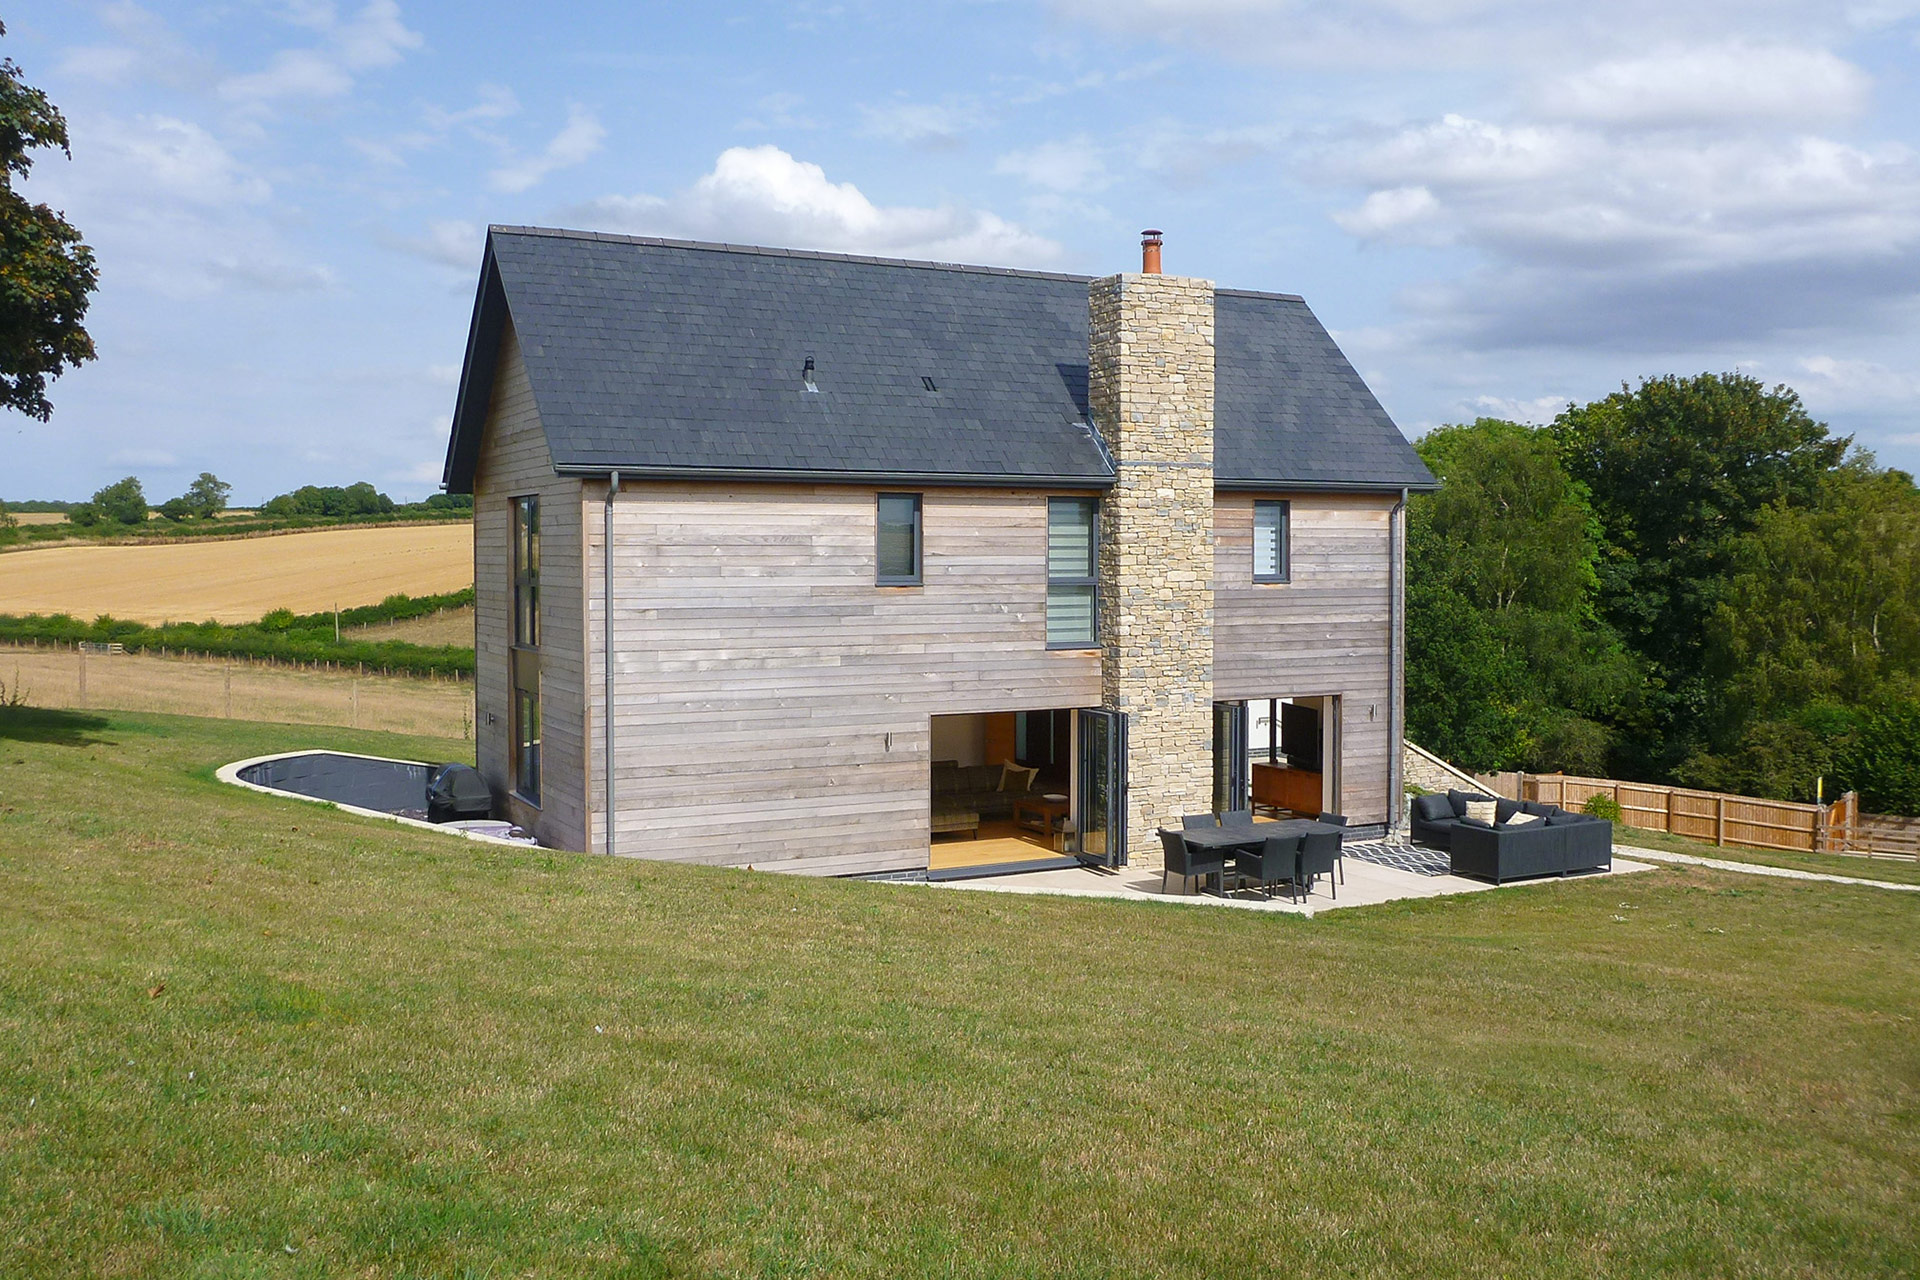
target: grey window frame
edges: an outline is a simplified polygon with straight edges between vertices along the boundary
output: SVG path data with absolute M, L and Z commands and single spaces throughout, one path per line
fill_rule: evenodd
M 876 498 L 875 585 L 888 587 L 923 586 L 924 512 L 923 494 L 902 492 L 878 492 Z M 882 526 L 880 519 L 881 506 L 889 499 L 903 499 L 912 501 L 912 575 L 886 574 L 883 570 L 880 547 Z
M 540 570 L 539 495 L 517 495 L 511 498 L 511 596 L 513 616 L 510 625 L 509 674 L 512 790 L 518 798 L 537 809 L 541 804 L 543 763 L 544 713 L 542 707 L 539 580 Z
M 1051 615 L 1053 588 L 1058 587 L 1091 587 L 1089 619 L 1091 634 L 1086 640 L 1054 641 L 1051 637 L 1050 616 L 1048 622 L 1047 650 L 1081 650 L 1101 647 L 1099 639 L 1101 604 L 1098 580 L 1100 545 L 1100 500 L 1095 497 L 1051 497 L 1047 499 L 1047 567 L 1048 611 Z M 1050 549 L 1053 514 L 1056 504 L 1070 504 L 1087 509 L 1089 530 L 1089 574 L 1085 576 L 1055 576 L 1052 570 Z
M 1290 501 L 1257 499 L 1253 504 L 1253 536 L 1252 540 L 1253 580 L 1256 584 L 1285 584 L 1291 581 L 1291 554 Z M 1276 509 L 1278 516 L 1277 573 L 1261 573 L 1259 561 L 1259 541 L 1260 515 L 1262 508 Z

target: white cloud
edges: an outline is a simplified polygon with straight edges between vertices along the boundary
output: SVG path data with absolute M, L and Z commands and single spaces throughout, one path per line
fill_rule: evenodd
M 1604 4 L 1574 6 L 1529 0 L 1049 0 L 1048 6 L 1063 17 L 1130 39 L 1146 38 L 1241 60 L 1316 68 L 1512 68 L 1574 65 L 1608 55 L 1635 56 L 1650 47 L 1722 41 L 1729 30 L 1742 30 L 1755 42 L 1779 46 L 1816 45 L 1891 28 L 1916 12 L 1912 3 L 1845 5 L 1826 0 L 1617 0 Z
M 431 223 L 422 236 L 392 240 L 393 246 L 420 258 L 454 267 L 467 274 L 478 270 L 485 241 L 486 229 L 483 224 L 454 220 L 439 220 Z
M 1819 354 L 1797 360 L 1798 373 L 1792 380 L 1795 386 L 1810 396 L 1817 396 L 1826 404 L 1850 408 L 1866 406 L 1910 406 L 1920 399 L 1920 375 L 1897 370 L 1876 361 Z
M 409 51 L 424 44 L 421 35 L 404 26 L 396 0 L 371 0 L 353 16 L 343 20 L 331 3 L 308 4 L 291 12 L 293 20 L 319 33 L 323 39 L 319 47 L 278 50 L 262 70 L 228 77 L 218 86 L 221 97 L 246 110 L 258 111 L 285 99 L 321 99 L 343 96 L 353 88 L 356 73 L 393 66 Z
M 1418 226 L 1435 221 L 1440 211 L 1440 206 L 1426 186 L 1414 185 L 1376 191 L 1368 195 L 1357 209 L 1334 213 L 1334 219 L 1343 229 L 1363 239 L 1375 239 L 1406 235 Z
M 1057 244 L 989 212 L 951 206 L 936 208 L 876 205 L 852 183 L 832 183 L 820 166 L 799 160 L 771 145 L 730 148 L 719 156 L 713 170 L 671 198 L 651 195 L 611 196 L 579 206 L 570 213 L 599 228 L 646 234 L 870 254 L 1022 266 L 1046 266 L 1057 262 L 1062 252 Z
M 964 98 L 950 98 L 940 103 L 897 102 L 881 105 L 861 105 L 860 110 L 864 122 L 861 130 L 864 134 L 923 150 L 938 151 L 957 149 L 965 144 L 965 136 L 985 123 L 985 113 L 977 102 Z
M 554 171 L 582 163 L 599 150 L 607 133 L 593 112 L 579 104 L 572 104 L 566 123 L 538 155 L 513 159 L 493 171 L 489 177 L 490 184 L 498 191 L 516 193 L 530 189 Z
M 1540 424 L 1552 421 L 1570 402 L 1570 397 L 1563 395 L 1547 395 L 1529 398 L 1516 398 L 1482 394 L 1471 399 L 1471 407 L 1477 416 L 1493 417 L 1528 424 Z
M 286 246 L 271 216 L 273 188 L 202 126 L 165 115 L 141 115 L 128 118 L 87 114 L 70 119 L 74 160 L 38 165 L 28 183 L 33 197 L 65 209 L 93 244 L 103 265 L 103 291 L 142 286 L 172 298 L 199 296 L 237 286 L 251 290 L 294 291 L 332 287 L 334 273 Z
M 1100 190 L 1111 184 L 1101 149 L 1089 136 L 1082 134 L 1073 138 L 1040 144 L 1034 147 L 1004 154 L 996 160 L 994 172 L 1018 177 L 1030 185 L 1056 192 L 1088 192 Z
M 199 125 L 168 116 L 140 115 L 128 121 L 110 117 L 93 118 L 73 127 L 75 157 L 84 156 L 91 171 L 112 167 L 120 189 L 146 202 L 158 198 L 211 206 L 263 203 L 272 195 L 269 183 L 248 171 L 225 146 Z
M 1699 47 L 1673 47 L 1642 56 L 1609 61 L 1565 77 L 1546 78 L 1538 90 L 1538 102 L 1548 113 L 1589 122 L 1637 125 L 1751 124 L 1758 121 L 1808 122 L 1849 118 L 1865 109 L 1872 81 L 1862 69 L 1824 49 L 1784 46 L 1762 46 L 1737 42 Z

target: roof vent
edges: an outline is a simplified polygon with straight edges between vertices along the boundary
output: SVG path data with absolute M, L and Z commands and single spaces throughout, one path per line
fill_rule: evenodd
M 1146 229 L 1142 233 L 1143 274 L 1160 274 L 1162 270 L 1161 260 L 1162 250 L 1162 232 L 1157 229 Z
M 938 388 L 934 379 L 929 376 L 923 376 L 922 379 L 924 389 L 929 392 L 937 392 Z
M 802 373 L 803 388 L 805 392 L 818 393 L 819 389 L 815 379 L 815 362 L 813 356 L 808 356 L 805 361 Z

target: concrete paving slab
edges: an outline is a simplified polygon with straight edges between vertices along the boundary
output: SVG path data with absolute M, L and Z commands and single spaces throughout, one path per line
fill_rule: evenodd
M 1651 864 L 1622 858 L 1617 853 L 1611 870 L 1566 877 L 1548 877 L 1499 885 L 1455 875 L 1429 876 L 1346 857 L 1346 883 L 1331 887 L 1324 876 L 1302 903 L 1290 902 L 1283 894 L 1264 899 L 1254 890 L 1228 896 L 1184 891 L 1177 876 L 1163 893 L 1159 874 L 1124 869 L 1110 870 L 1081 867 L 933 883 L 899 882 L 943 889 L 1119 899 L 1261 911 L 1286 912 L 1310 917 L 1329 910 L 1366 906 L 1408 899 L 1441 897 L 1504 888 L 1511 889 L 1651 870 Z

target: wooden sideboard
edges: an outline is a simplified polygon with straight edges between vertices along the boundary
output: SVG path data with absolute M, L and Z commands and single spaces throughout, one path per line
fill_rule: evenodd
M 1322 809 L 1323 775 L 1282 765 L 1256 762 L 1251 765 L 1251 792 L 1253 806 L 1279 808 L 1306 815 L 1317 815 Z

